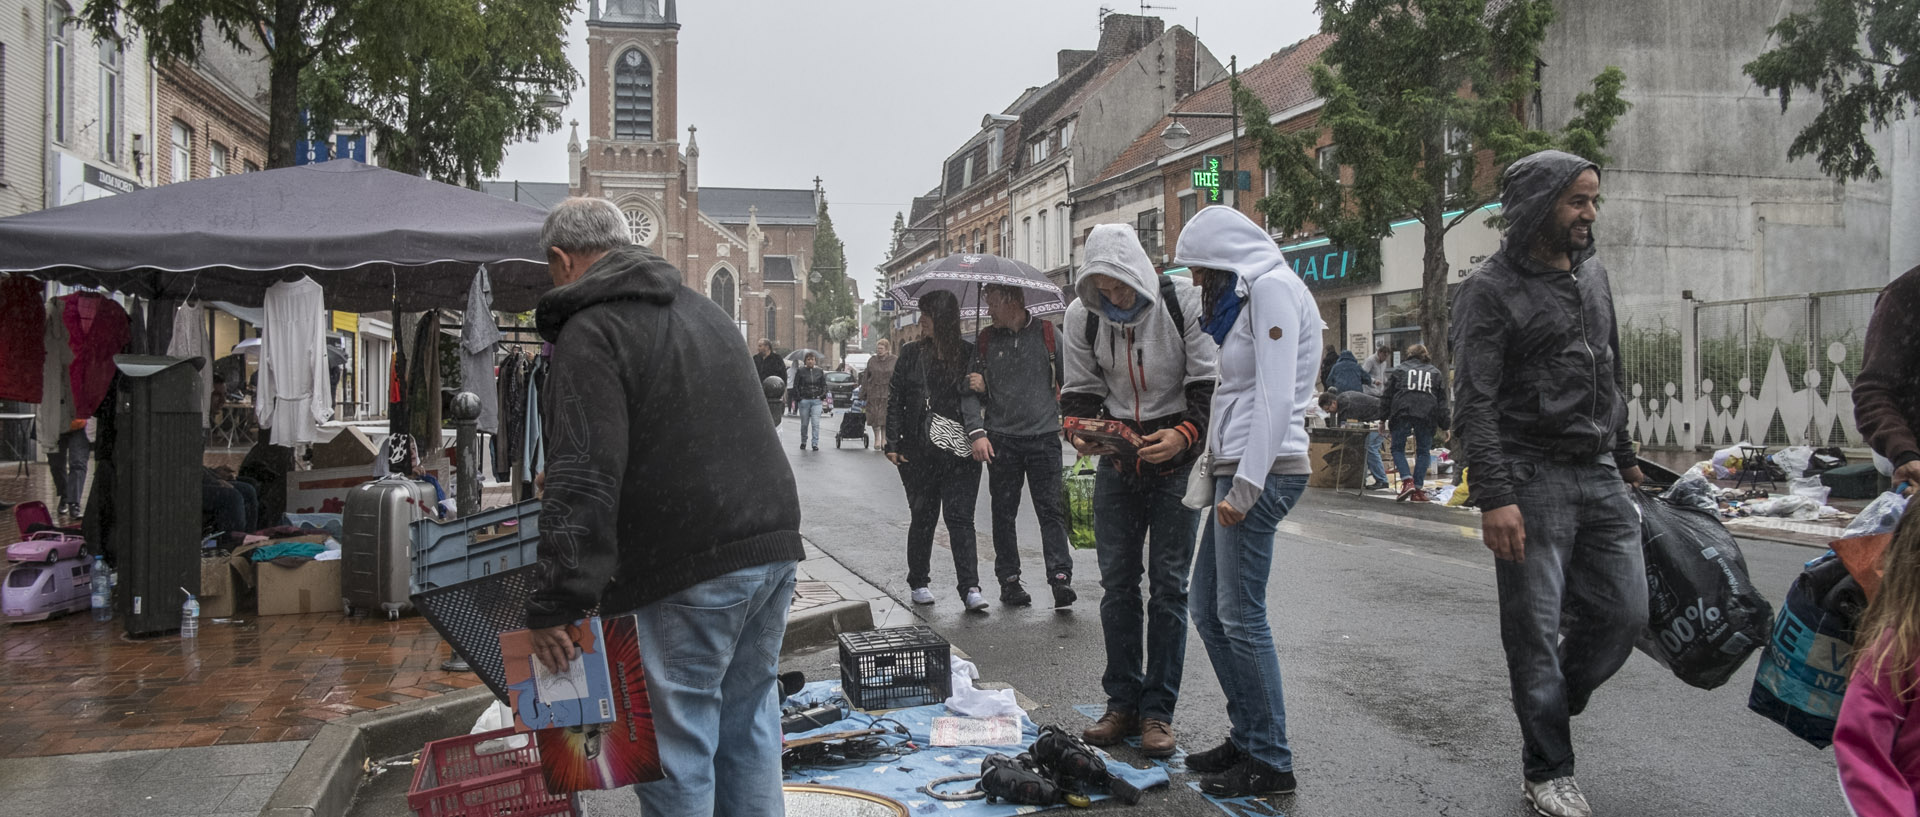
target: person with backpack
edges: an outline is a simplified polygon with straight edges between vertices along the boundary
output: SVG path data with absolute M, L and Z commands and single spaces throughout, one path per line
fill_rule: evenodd
M 1102 454 L 1094 489 L 1094 530 L 1103 594 L 1099 607 L 1107 657 L 1103 680 L 1107 711 L 1082 733 L 1087 742 L 1107 747 L 1138 733 L 1144 755 L 1166 758 L 1176 751 L 1171 723 L 1183 671 L 1188 621 L 1187 585 L 1200 513 L 1181 502 L 1207 430 L 1217 368 L 1218 346 L 1189 315 L 1200 315 L 1200 291 L 1185 279 L 1157 274 L 1129 224 L 1102 224 L 1090 231 L 1076 299 L 1066 314 L 1065 382 L 1060 406 L 1067 417 L 1120 420 L 1149 443 L 1135 452 L 1110 451 L 1075 436 L 1071 442 L 1082 455 Z M 1140 589 L 1143 572 L 1147 579 L 1149 597 L 1143 608 Z
M 982 398 L 985 427 L 972 434 L 975 458 L 987 464 L 995 561 L 1002 605 L 1029 606 L 1032 597 L 1022 586 L 1016 526 L 1021 484 L 1028 488 L 1040 527 L 1043 562 L 1056 609 L 1068 607 L 1078 598 L 1071 586 L 1072 571 L 1064 493 L 1059 405 L 1060 361 L 1052 323 L 1032 316 L 1026 308 L 1024 290 L 1016 285 L 987 285 L 983 294 L 993 324 L 979 331 L 976 355 L 968 381 L 969 388 Z
M 1401 477 L 1399 499 L 1420 502 L 1430 501 L 1422 487 L 1429 467 L 1435 431 L 1450 415 L 1448 387 L 1444 377 L 1431 362 L 1427 347 L 1417 343 L 1408 349 L 1401 365 L 1389 374 L 1381 401 L 1385 405 L 1389 431 L 1389 441 L 1397 471 Z M 1405 443 L 1410 435 L 1415 440 L 1416 452 L 1413 469 L 1409 471 Z

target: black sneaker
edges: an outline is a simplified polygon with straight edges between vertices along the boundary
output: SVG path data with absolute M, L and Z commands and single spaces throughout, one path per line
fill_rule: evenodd
M 1024 589 L 1019 581 L 1004 582 L 1001 587 L 1000 599 L 1004 606 L 1029 606 L 1032 600 L 1031 595 Z
M 1251 757 L 1243 757 L 1239 762 L 1223 772 L 1202 775 L 1199 784 L 1203 793 L 1218 797 L 1238 797 L 1292 793 L 1297 789 L 1294 772 L 1277 770 Z
M 1070 607 L 1077 599 L 1077 594 L 1068 584 L 1053 584 L 1051 587 L 1055 609 L 1062 609 Z
M 1202 774 L 1215 774 L 1228 770 L 1245 758 L 1245 753 L 1229 739 L 1215 748 L 1187 755 L 1184 762 L 1189 771 Z

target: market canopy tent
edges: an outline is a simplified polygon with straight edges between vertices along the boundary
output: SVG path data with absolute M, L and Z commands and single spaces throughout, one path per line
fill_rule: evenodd
M 328 308 L 350 311 L 464 309 L 474 271 L 484 262 L 490 273 L 494 309 L 507 312 L 530 311 L 551 283 L 538 241 L 545 213 L 535 208 L 475 191 L 346 160 L 176 183 L 0 219 L 0 272 L 20 272 L 67 284 L 99 287 L 148 298 L 172 298 L 260 305 L 267 286 L 309 275 L 322 286 Z

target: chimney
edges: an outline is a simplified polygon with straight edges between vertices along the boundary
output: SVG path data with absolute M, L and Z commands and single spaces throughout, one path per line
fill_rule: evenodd
M 1144 47 L 1164 31 L 1164 22 L 1159 18 L 1115 13 L 1107 15 L 1103 20 L 1097 59 L 1103 64 L 1108 64 Z
M 1084 50 L 1061 49 L 1057 54 L 1058 76 L 1063 77 L 1094 59 L 1096 55 L 1096 51 Z

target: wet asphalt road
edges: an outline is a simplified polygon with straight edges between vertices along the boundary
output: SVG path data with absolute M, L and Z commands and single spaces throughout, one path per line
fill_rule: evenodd
M 1268 601 L 1285 680 L 1289 734 L 1297 758 L 1300 792 L 1244 813 L 1306 817 L 1376 815 L 1527 815 L 1520 790 L 1520 736 L 1512 713 L 1498 631 L 1491 557 L 1479 540 L 1475 513 L 1311 489 L 1280 529 Z M 1754 660 L 1720 690 L 1688 688 L 1649 658 L 1636 654 L 1573 723 L 1580 779 L 1596 815 L 1845 815 L 1830 752 L 1815 749 L 1745 708 Z M 965 614 L 954 597 L 951 558 L 942 529 L 932 563 L 938 604 L 912 609 L 974 659 L 987 679 L 1008 682 L 1037 703 L 1034 720 L 1080 728 L 1089 721 L 1072 707 L 1104 702 L 1098 681 L 1105 661 L 1098 618 L 1098 571 L 1093 551 L 1075 551 L 1076 585 L 1082 597 L 1071 612 L 993 607 L 987 614 Z M 797 432 L 790 418 L 779 429 L 800 486 L 806 536 L 859 575 L 906 605 L 904 549 L 907 509 L 896 471 L 876 450 L 831 448 L 838 417 L 823 419 L 829 446 L 818 452 L 793 450 Z M 1208 749 L 1226 734 L 1224 702 L 1197 637 L 1190 636 L 1176 730 L 1184 749 Z M 1813 549 L 1742 539 L 1755 584 L 1777 600 Z M 1176 772 L 1172 791 L 1155 791 L 1128 814 L 1223 813 L 1185 786 L 1192 776 Z M 1030 588 L 1042 597 L 1037 526 L 1025 506 L 1019 532 Z M 981 575 L 993 576 L 984 475 L 979 504 Z M 831 653 L 798 662 L 815 679 L 831 671 Z M 1139 756 L 1122 747 L 1115 754 L 1139 762 Z

